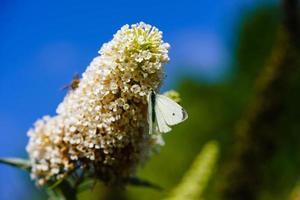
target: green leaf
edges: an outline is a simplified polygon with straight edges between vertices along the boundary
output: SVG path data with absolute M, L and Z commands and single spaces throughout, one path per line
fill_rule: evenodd
M 77 198 L 77 192 L 76 188 L 72 187 L 72 186 L 66 179 L 62 179 L 55 187 L 44 187 L 44 188 L 46 191 L 50 200 L 76 200 Z
M 203 194 L 206 187 L 215 169 L 219 153 L 219 144 L 215 141 L 210 141 L 204 146 L 202 150 L 198 155 L 192 165 L 190 169 L 187 171 L 182 180 L 176 188 L 170 193 L 169 197 L 164 200 L 181 200 L 185 199 L 192 200 L 196 200 L 203 199 Z
M 80 193 L 86 190 L 90 189 L 92 190 L 96 183 L 96 180 L 94 179 L 90 179 L 85 181 L 84 181 L 80 184 L 79 185 L 77 188 L 77 192 Z
M 9 165 L 15 167 L 22 169 L 26 171 L 30 171 L 31 170 L 31 166 L 29 160 L 27 160 L 19 158 L 0 158 L 0 163 Z
M 54 190 L 49 188 L 50 189 L 46 189 L 46 192 L 49 198 L 49 200 L 66 200 L 66 199 L 61 191 L 62 190 L 56 190 L 58 189 Z
M 52 184 L 48 187 L 50 189 L 54 189 L 58 186 L 60 185 L 60 182 L 61 184 L 63 180 L 64 182 L 64 178 L 62 178 L 58 180 Z
M 136 186 L 145 187 L 157 190 L 161 190 L 160 191 L 164 189 L 160 186 L 147 180 L 144 180 L 137 177 L 131 177 L 128 179 L 128 183 L 131 185 Z

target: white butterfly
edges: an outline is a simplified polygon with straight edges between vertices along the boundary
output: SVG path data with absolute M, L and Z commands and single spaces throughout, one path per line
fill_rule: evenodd
M 166 133 L 170 131 L 171 131 L 170 125 L 171 126 L 178 124 L 182 122 L 188 118 L 187 112 L 178 104 L 174 101 L 167 97 L 163 95 L 157 94 L 153 91 L 151 91 L 148 95 L 148 114 L 149 134 L 151 134 L 156 132 L 161 133 Z

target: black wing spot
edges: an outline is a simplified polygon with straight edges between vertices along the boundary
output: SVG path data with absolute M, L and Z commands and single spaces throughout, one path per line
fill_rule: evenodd
M 172 113 L 173 116 L 175 116 L 175 113 Z

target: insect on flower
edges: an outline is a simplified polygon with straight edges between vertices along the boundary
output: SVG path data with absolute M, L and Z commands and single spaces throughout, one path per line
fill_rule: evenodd
M 77 89 L 80 82 L 80 76 L 77 72 L 73 77 L 73 78 L 70 83 L 65 85 L 65 86 L 62 87 L 62 90 L 66 90 L 66 89 L 70 91 L 72 91 L 76 89 L 76 87 Z
M 149 134 L 155 133 L 166 133 L 170 131 L 171 131 L 170 125 L 171 126 L 172 126 L 180 123 L 184 121 L 188 118 L 188 115 L 186 111 L 178 104 L 173 100 L 164 95 L 157 94 L 153 91 L 149 91 L 151 92 L 148 95 L 148 118 L 149 130 Z

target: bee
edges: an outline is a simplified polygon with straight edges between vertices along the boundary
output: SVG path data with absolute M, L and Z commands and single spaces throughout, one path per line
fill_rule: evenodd
M 66 90 L 66 89 L 70 91 L 73 91 L 77 89 L 80 82 L 80 76 L 79 74 L 75 74 L 73 77 L 72 81 L 68 84 L 67 84 L 61 88 L 63 89 L 61 90 Z

